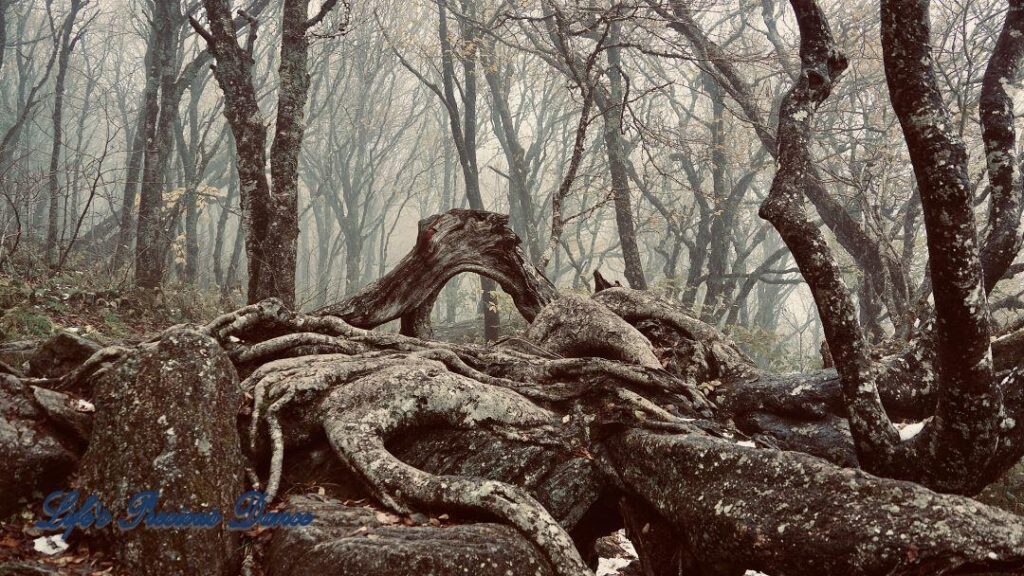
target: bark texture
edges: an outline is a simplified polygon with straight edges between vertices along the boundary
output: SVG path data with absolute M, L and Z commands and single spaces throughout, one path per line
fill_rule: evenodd
M 550 576 L 554 573 L 544 559 L 513 530 L 504 525 L 484 523 L 446 526 L 427 524 L 425 515 L 421 524 L 416 524 L 398 516 L 380 513 L 369 507 L 352 507 L 333 500 L 323 501 L 309 497 L 293 497 L 288 502 L 293 508 L 314 512 L 317 518 L 311 526 L 294 530 L 276 531 L 269 553 L 267 572 L 270 576 L 301 576 L 318 573 L 346 576 L 388 576 L 396 574 L 397 567 L 409 567 L 421 576 L 443 576 L 466 573 L 484 576 L 506 576 L 510 574 L 529 574 L 539 576 Z
M 151 289 L 160 287 L 165 273 L 164 246 L 168 239 L 167 218 L 164 208 L 164 194 L 173 146 L 173 125 L 177 118 L 179 98 L 174 86 L 178 71 L 179 32 L 184 22 L 179 5 L 172 2 L 158 1 L 153 4 L 154 9 L 149 40 L 147 67 L 147 81 L 143 113 L 144 153 L 136 235 L 135 266 L 135 283 L 137 287 Z
M 915 481 L 941 491 L 974 494 L 1003 473 L 1021 456 L 1016 417 L 1020 370 L 995 375 L 992 359 L 990 318 L 967 171 L 966 148 L 954 130 L 937 85 L 931 56 L 928 2 L 882 3 L 882 45 L 892 103 L 901 124 L 918 181 L 930 255 L 929 273 L 935 297 L 935 325 L 926 324 L 908 352 L 887 362 L 879 362 L 871 355 L 850 294 L 825 239 L 805 213 L 804 200 L 814 190 L 811 125 L 817 107 L 824 102 L 847 64 L 831 36 L 826 17 L 814 1 L 792 0 L 801 32 L 801 72 L 781 104 L 777 140 L 780 167 L 759 213 L 777 229 L 793 255 L 814 296 L 842 388 L 847 419 L 860 466 L 876 474 Z M 921 433 L 902 439 L 879 393 L 880 382 L 888 382 L 898 404 L 913 398 L 932 398 Z M 1016 64 L 1005 41 L 1002 57 Z
M 245 46 L 240 45 L 229 2 L 225 0 L 204 0 L 209 31 L 190 16 L 191 26 L 203 37 L 216 60 L 214 74 L 224 94 L 224 112 L 234 136 L 249 274 L 248 301 L 254 303 L 270 297 L 279 298 L 289 306 L 294 305 L 297 242 L 298 236 L 298 164 L 304 131 L 304 112 L 309 90 L 308 57 L 308 30 L 323 20 L 336 5 L 338 0 L 326 0 L 314 17 L 308 18 L 309 0 L 289 0 L 284 3 L 281 26 L 282 34 L 279 71 L 280 86 L 274 137 L 270 158 L 272 183 L 267 180 L 267 130 L 260 107 L 252 71 L 254 46 L 259 22 L 251 14 L 241 11 L 240 15 L 248 22 L 249 30 Z
M 1000 428 L 1005 425 L 1002 415 L 1002 390 L 998 379 L 994 378 L 990 343 L 991 327 L 972 198 L 968 180 L 966 146 L 954 131 L 933 69 L 927 1 L 903 3 L 882 2 L 882 42 L 887 81 L 893 107 L 901 124 L 919 188 L 927 237 L 930 277 L 934 293 L 936 326 L 935 353 L 940 385 L 937 415 L 920 439 L 933 469 L 943 476 L 955 476 L 955 471 L 982 470 L 1000 441 Z
M 1006 87 L 1019 81 L 1024 54 L 1024 2 L 1013 0 L 1009 4 L 1003 26 L 985 72 L 979 105 L 991 196 L 988 219 L 989 229 L 981 253 L 986 290 L 990 292 L 999 280 L 1003 278 L 1021 248 L 1021 219 L 1024 208 L 1022 185 L 1015 155 L 1016 133 L 1013 121 L 1014 111 L 1012 98 Z

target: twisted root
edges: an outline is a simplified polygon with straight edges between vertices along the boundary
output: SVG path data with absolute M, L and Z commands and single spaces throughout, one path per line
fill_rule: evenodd
M 557 573 L 563 576 L 579 576 L 591 574 L 564 528 L 526 491 L 502 482 L 466 477 L 433 475 L 403 463 L 387 451 L 384 443 L 396 433 L 420 426 L 443 424 L 460 429 L 485 427 L 508 436 L 539 439 L 544 435 L 555 435 L 552 426 L 555 416 L 512 391 L 479 382 L 448 372 L 434 362 L 410 359 L 411 361 L 380 370 L 348 386 L 334 390 L 325 401 L 324 427 L 332 446 L 349 468 L 357 474 L 382 504 L 396 512 L 408 513 L 415 509 L 457 509 L 473 513 L 484 513 L 500 518 L 519 530 L 540 549 Z

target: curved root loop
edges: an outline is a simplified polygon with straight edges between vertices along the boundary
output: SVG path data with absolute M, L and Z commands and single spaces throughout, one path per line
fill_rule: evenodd
M 401 462 L 385 448 L 386 439 L 397 432 L 423 424 L 441 421 L 454 428 L 484 425 L 500 434 L 516 436 L 516 429 L 550 429 L 552 414 L 535 406 L 516 393 L 444 371 L 424 370 L 422 364 L 416 362 L 377 372 L 337 390 L 327 399 L 324 427 L 331 445 L 348 467 L 359 476 L 383 505 L 399 513 L 408 513 L 415 509 L 450 509 L 491 515 L 515 527 L 539 549 L 559 576 L 592 576 L 567 532 L 547 510 L 523 489 L 498 481 L 457 476 L 434 475 Z

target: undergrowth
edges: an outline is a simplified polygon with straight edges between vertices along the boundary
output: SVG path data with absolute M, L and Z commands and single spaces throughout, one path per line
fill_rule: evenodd
M 99 268 L 66 269 L 56 272 L 34 267 L 24 261 L 0 271 L 0 342 L 45 338 L 61 330 L 69 331 L 101 343 L 137 339 L 175 324 L 188 323 L 204 323 L 223 311 L 236 308 L 243 303 L 224 299 L 215 285 L 207 288 L 175 284 L 170 284 L 154 291 L 135 289 L 118 276 Z

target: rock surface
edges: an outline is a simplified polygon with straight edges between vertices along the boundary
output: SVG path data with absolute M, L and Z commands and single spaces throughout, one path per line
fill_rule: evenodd
M 64 486 L 67 478 L 75 469 L 84 446 L 71 434 L 66 434 L 55 425 L 33 395 L 32 387 L 4 374 L 0 374 L 0 452 L 4 459 L 4 465 L 0 469 L 0 520 L 18 510 L 33 493 L 45 493 Z
M 338 501 L 297 495 L 289 499 L 289 508 L 303 512 L 313 512 L 317 518 L 310 526 L 300 528 L 278 529 L 274 532 L 268 555 L 267 572 L 268 576 L 303 576 L 311 574 L 330 574 L 334 576 L 391 576 L 395 574 L 414 574 L 418 576 L 447 576 L 453 574 L 471 574 L 475 576 L 547 576 L 553 573 L 535 548 L 510 527 L 488 523 L 466 524 L 446 526 L 408 526 L 397 516 L 377 511 L 371 508 L 347 506 Z
M 95 343 L 68 332 L 61 332 L 48 340 L 28 358 L 28 375 L 34 377 L 52 378 L 61 376 L 74 370 L 93 354 L 102 348 Z
M 225 352 L 212 339 L 184 328 L 165 332 L 156 343 L 144 345 L 101 378 L 96 387 L 96 417 L 92 439 L 82 462 L 80 483 L 83 493 L 96 493 L 118 518 L 124 517 L 128 500 L 136 493 L 146 490 L 160 490 L 159 511 L 206 511 L 215 507 L 230 518 L 235 500 L 243 491 L 243 459 L 235 423 L 242 398 L 236 373 Z M 110 541 L 121 568 L 127 573 L 154 576 L 178 574 L 235 574 L 238 567 L 238 534 L 227 530 L 224 522 L 210 529 L 136 529 L 111 535 Z

